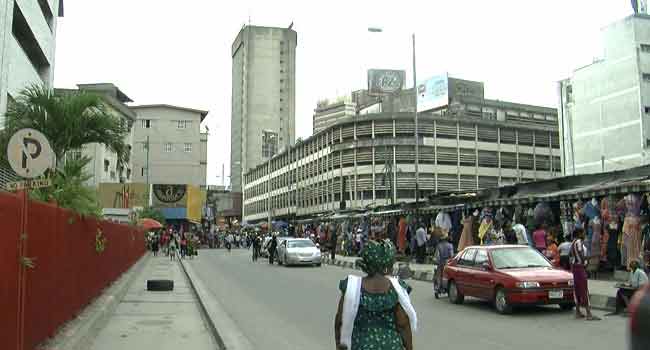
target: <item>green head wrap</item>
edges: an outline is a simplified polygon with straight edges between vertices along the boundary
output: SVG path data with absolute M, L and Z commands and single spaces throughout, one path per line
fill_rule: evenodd
M 381 241 L 370 241 L 361 253 L 361 259 L 356 262 L 362 270 L 369 275 L 384 274 L 392 269 L 395 259 L 395 249 L 390 240 L 385 240 Z

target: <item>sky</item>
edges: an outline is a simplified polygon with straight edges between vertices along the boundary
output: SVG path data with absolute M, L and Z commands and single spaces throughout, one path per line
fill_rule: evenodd
M 54 86 L 62 88 L 82 83 L 112 82 L 138 104 L 161 103 L 208 110 L 209 114 L 201 127 L 209 127 L 207 184 L 222 184 L 221 168 L 224 163 L 227 185 L 230 165 L 231 44 L 244 24 L 285 27 L 293 22 L 298 35 L 296 54 L 296 138 L 311 136 L 313 110 L 318 100 L 343 95 L 366 86 L 366 70 L 372 68 L 406 69 L 407 85 L 412 86 L 412 60 L 411 33 L 416 35 L 416 69 L 418 80 L 445 72 L 454 77 L 485 82 L 485 98 L 553 107 L 557 106 L 557 82 L 570 76 L 573 70 L 590 63 L 601 54 L 600 28 L 633 13 L 629 0 L 440 0 L 432 1 L 394 0 L 264 1 L 171 0 L 65 0 L 65 17 L 58 19 Z M 367 27 L 382 27 L 383 33 L 369 33 Z

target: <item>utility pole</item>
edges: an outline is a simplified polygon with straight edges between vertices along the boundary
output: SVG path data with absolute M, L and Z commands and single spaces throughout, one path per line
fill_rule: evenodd
M 150 186 L 150 166 L 149 162 L 150 144 L 150 138 L 147 134 L 146 141 L 146 173 L 147 193 L 147 203 L 149 206 L 151 201 Z
M 415 150 L 415 185 L 416 207 L 416 218 L 419 204 L 419 148 L 418 125 L 418 120 L 417 99 L 418 95 L 417 88 L 416 65 L 415 37 L 415 33 L 412 34 L 413 66 L 413 77 L 414 99 L 414 128 Z

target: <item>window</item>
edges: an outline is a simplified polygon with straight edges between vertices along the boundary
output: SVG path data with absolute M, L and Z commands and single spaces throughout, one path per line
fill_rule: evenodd
M 191 125 L 191 121 L 185 120 L 181 120 L 177 121 L 177 128 L 180 129 L 187 129 Z
M 151 120 L 149 119 L 145 119 L 141 120 L 141 126 L 144 130 L 145 129 L 151 128 Z
M 650 139 L 646 139 L 646 148 L 650 148 Z
M 53 15 L 47 0 L 38 0 L 39 7 L 40 7 L 44 17 L 51 31 L 53 30 Z
M 49 61 L 40 46 L 19 6 L 14 1 L 13 11 L 12 32 L 16 40 L 34 68 L 42 78 L 46 77 L 50 67 Z
M 463 253 L 458 262 L 459 265 L 468 266 L 472 266 L 474 263 L 474 258 L 476 254 L 477 250 L 475 249 L 469 249 Z
M 650 106 L 645 106 L 644 108 L 644 112 L 647 114 L 650 114 Z
M 184 143 L 184 152 L 188 152 L 186 153 L 192 152 L 192 143 Z
M 130 180 L 131 174 L 131 169 L 127 169 L 126 174 L 127 181 L 129 178 Z
M 282 60 L 280 60 L 280 64 L 283 64 L 285 62 Z
M 142 167 L 141 170 L 141 176 L 147 176 L 148 170 L 146 167 Z
M 643 81 L 646 82 L 650 82 L 650 73 L 643 73 L 642 76 Z
M 116 173 L 115 171 L 111 171 L 110 174 L 110 178 L 113 180 L 117 179 L 116 178 Z
M 277 153 L 278 137 L 277 133 L 270 131 L 263 131 L 262 140 L 262 153 L 263 157 L 270 158 Z
M 488 257 L 487 252 L 483 249 L 479 249 L 477 252 L 474 263 L 476 266 L 480 266 L 483 264 L 488 262 Z
M 650 44 L 641 44 L 640 47 L 642 52 L 648 52 L 646 53 L 650 52 Z
M 173 148 L 172 143 L 165 143 L 164 146 L 164 152 L 169 153 L 173 151 Z

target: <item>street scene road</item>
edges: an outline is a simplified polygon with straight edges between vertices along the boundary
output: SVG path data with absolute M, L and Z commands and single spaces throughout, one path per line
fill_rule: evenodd
M 286 267 L 275 265 L 271 266 L 263 259 L 255 263 L 251 262 L 251 251 L 234 249 L 230 254 L 225 250 L 202 250 L 199 257 L 189 262 L 199 277 L 256 349 L 334 349 L 333 322 L 339 295 L 338 282 L 349 274 L 358 274 L 362 272 L 325 265 L 321 267 Z M 497 314 L 490 303 L 469 299 L 462 305 L 452 305 L 445 297 L 435 301 L 430 283 L 416 281 L 407 281 L 413 288 L 411 296 L 419 318 L 419 328 L 414 337 L 415 349 L 441 348 L 448 349 L 471 349 L 479 346 L 483 349 L 567 349 L 586 348 L 594 350 L 620 348 L 626 345 L 625 332 L 627 319 L 619 316 L 605 317 L 599 322 L 575 320 L 572 312 L 561 311 L 557 306 L 518 309 L 511 315 L 504 316 Z M 595 315 L 603 316 L 603 312 L 595 311 Z

